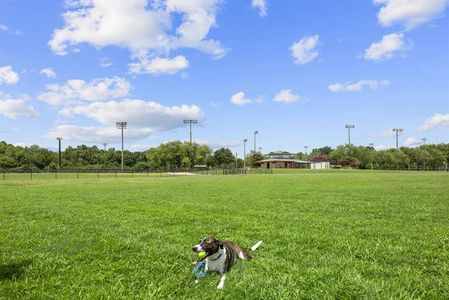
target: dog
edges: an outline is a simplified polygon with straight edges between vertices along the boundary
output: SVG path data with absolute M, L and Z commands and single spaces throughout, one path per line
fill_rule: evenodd
M 221 277 L 217 289 L 222 291 L 225 281 L 226 275 L 239 258 L 243 260 L 251 260 L 252 256 L 240 246 L 234 242 L 228 241 L 223 242 L 212 236 L 206 237 L 199 241 L 199 244 L 192 246 L 192 250 L 197 253 L 203 251 L 207 252 L 206 253 L 205 261 L 206 259 L 205 272 L 215 272 L 219 273 Z M 263 241 L 259 241 L 250 249 L 253 251 L 258 248 Z

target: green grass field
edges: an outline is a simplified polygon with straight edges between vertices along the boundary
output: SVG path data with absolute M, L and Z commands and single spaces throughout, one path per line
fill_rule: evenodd
M 11 178 L 0 181 L 0 298 L 22 298 L 43 299 L 60 298 L 121 299 L 125 298 L 192 299 L 295 299 L 299 298 L 406 299 L 449 299 L 449 173 L 423 172 L 379 172 L 342 170 L 326 172 L 300 171 L 269 175 L 231 176 L 190 176 L 98 178 L 94 176 L 77 180 L 72 178 L 46 179 Z M 248 248 L 261 238 L 265 243 L 254 253 L 254 260 L 247 262 L 240 261 L 229 274 L 222 292 L 215 291 L 220 277 L 213 274 L 195 286 L 190 263 L 194 256 L 190 246 L 206 235 L 215 235 L 222 240 L 230 239 Z

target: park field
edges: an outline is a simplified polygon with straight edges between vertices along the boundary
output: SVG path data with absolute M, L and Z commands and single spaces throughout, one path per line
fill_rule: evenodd
M 262 175 L 156 176 L 63 178 L 29 178 L 9 177 L 0 181 L 0 299 L 202 299 L 296 299 L 300 298 L 377 299 L 449 299 L 449 172 L 319 171 L 303 170 Z M 214 274 L 194 285 L 191 262 L 195 257 L 190 247 L 205 235 L 214 235 L 223 240 L 232 240 L 248 248 L 259 240 L 265 241 L 255 253 L 252 262 L 240 261 L 228 275 L 222 292 L 215 291 L 220 277 Z

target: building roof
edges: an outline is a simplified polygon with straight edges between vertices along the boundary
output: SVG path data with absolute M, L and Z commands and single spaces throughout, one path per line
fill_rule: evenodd
M 266 159 L 259 161 L 259 163 L 270 162 L 292 162 L 297 163 L 308 164 L 312 163 L 311 161 L 307 161 L 295 159 L 285 159 L 269 158 L 271 159 Z

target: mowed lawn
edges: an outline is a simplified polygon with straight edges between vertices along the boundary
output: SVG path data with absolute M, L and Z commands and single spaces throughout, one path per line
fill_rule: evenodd
M 59 298 L 118 299 L 128 298 L 169 299 L 263 299 L 334 298 L 449 299 L 449 172 L 412 172 L 348 171 L 342 170 L 325 172 L 301 171 L 267 175 L 140 177 L 65 179 L 0 179 L 0 298 L 20 298 L 43 299 Z M 220 277 L 214 274 L 194 285 L 191 260 L 195 258 L 190 246 L 206 235 L 214 235 L 223 240 L 232 240 L 248 248 L 260 239 L 264 241 L 250 262 L 239 261 L 228 275 L 222 292 L 215 291 Z

